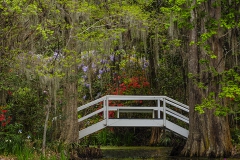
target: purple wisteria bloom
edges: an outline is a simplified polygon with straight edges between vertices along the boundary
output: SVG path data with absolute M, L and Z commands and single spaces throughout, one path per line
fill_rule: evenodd
M 88 66 L 83 66 L 82 69 L 85 73 L 86 72 L 88 71 Z
M 84 95 L 83 97 L 84 101 L 86 99 L 86 95 Z
M 53 55 L 53 57 L 57 57 L 59 53 L 56 51 L 55 51 Z
M 82 68 L 83 66 L 82 62 L 81 64 L 80 64 L 77 66 L 78 70 Z
M 85 80 L 87 80 L 87 75 L 83 75 L 82 78 Z
M 92 68 L 96 68 L 96 64 L 94 63 L 92 63 Z
M 114 55 L 110 55 L 110 60 L 113 61 L 114 61 L 114 57 L 116 57 Z
M 83 84 L 85 85 L 85 87 L 89 88 L 90 86 L 91 85 L 87 83 Z
M 143 65 L 143 68 L 147 68 L 149 65 L 149 64 L 146 60 Z
M 59 59 L 64 58 L 64 57 L 60 51 L 56 50 L 57 51 L 54 51 L 52 58 L 56 60 L 57 59 Z
M 107 60 L 105 59 L 103 59 L 99 62 L 102 64 L 106 64 L 107 62 Z
M 99 69 L 99 74 L 103 74 L 105 70 L 103 69 Z

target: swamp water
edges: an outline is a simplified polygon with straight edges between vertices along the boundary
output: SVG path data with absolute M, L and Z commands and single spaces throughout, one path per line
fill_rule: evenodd
M 177 157 L 173 157 L 169 156 L 170 152 L 171 152 L 171 148 L 167 147 L 148 147 L 144 146 L 138 147 L 114 147 L 111 146 L 107 147 L 101 147 L 103 154 L 104 157 L 100 160 L 133 160 L 131 159 L 138 160 L 143 160 L 141 159 L 148 160 L 236 160 L 238 159 L 230 158 L 217 158 L 219 159 L 195 158 Z

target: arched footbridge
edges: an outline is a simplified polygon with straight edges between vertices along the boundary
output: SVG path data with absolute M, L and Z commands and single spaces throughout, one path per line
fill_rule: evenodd
M 82 127 L 79 132 L 79 139 L 98 131 L 106 127 L 160 127 L 166 129 L 175 133 L 187 139 L 189 133 L 188 128 L 189 120 L 188 116 L 189 108 L 188 106 L 173 99 L 166 96 L 139 96 L 117 95 L 107 95 L 103 97 L 88 103 L 82 106 L 78 107 L 78 112 L 81 112 L 82 117 L 78 119 L 78 122 L 83 122 Z M 95 122 L 98 118 L 99 122 Z M 95 123 L 93 124 L 93 117 Z

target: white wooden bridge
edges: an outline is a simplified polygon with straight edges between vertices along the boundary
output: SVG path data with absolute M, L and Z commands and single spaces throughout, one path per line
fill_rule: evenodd
M 187 138 L 189 133 L 188 129 L 189 120 L 188 116 L 189 108 L 188 106 L 170 98 L 165 96 L 138 96 L 116 95 L 107 95 L 99 99 L 93 101 L 77 108 L 79 112 L 80 110 L 82 114 L 88 111 L 93 111 L 77 120 L 82 123 L 87 127 L 79 131 L 79 139 L 102 129 L 106 127 L 161 127 L 166 129 L 186 138 Z M 146 118 L 142 119 L 129 117 L 125 118 L 121 115 L 125 116 L 129 114 L 133 115 L 138 113 L 148 114 L 150 115 Z M 102 118 L 95 124 L 91 124 L 91 118 L 95 116 L 99 116 L 99 114 L 102 114 Z M 141 106 L 137 105 L 138 106 L 126 105 L 127 104 L 138 104 L 141 100 Z M 110 118 L 108 113 L 113 113 L 116 115 Z M 111 105 L 114 104 L 120 104 L 121 102 L 125 106 Z M 157 104 L 154 106 L 149 106 L 149 104 Z

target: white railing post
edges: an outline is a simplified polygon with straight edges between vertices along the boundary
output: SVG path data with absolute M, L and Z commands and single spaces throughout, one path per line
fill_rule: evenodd
M 104 99 L 103 102 L 103 110 L 104 108 L 103 115 L 103 119 L 107 118 L 106 117 L 106 99 Z
M 166 105 L 165 96 L 163 99 L 163 123 L 166 128 Z
M 159 97 L 157 101 L 158 109 L 158 119 L 160 119 L 160 99 Z
M 106 120 L 106 126 L 108 126 L 108 120 L 109 114 L 108 110 L 109 106 L 109 99 L 107 95 L 106 100 L 106 106 L 105 104 L 106 108 L 106 112 L 105 116 Z

